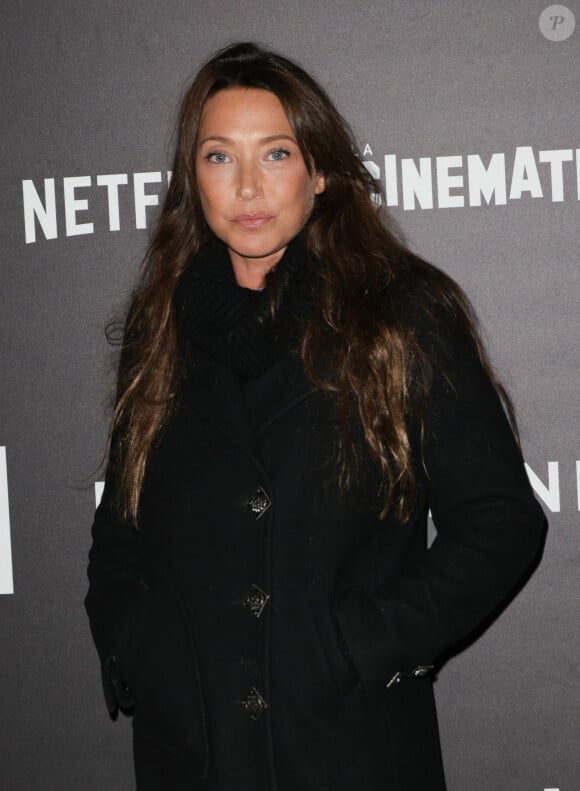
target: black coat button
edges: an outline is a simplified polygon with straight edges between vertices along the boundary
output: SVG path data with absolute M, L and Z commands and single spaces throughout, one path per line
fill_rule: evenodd
M 270 596 L 256 585 L 252 584 L 247 593 L 244 604 L 256 618 L 259 618 L 262 613 L 267 602 Z
M 246 501 L 246 503 L 251 513 L 258 519 L 268 510 L 271 505 L 271 501 L 264 489 L 260 486 L 254 494 L 249 497 Z
M 261 695 L 255 687 L 251 687 L 251 688 L 247 695 L 241 700 L 241 704 L 252 720 L 256 720 L 267 707 L 267 704 Z

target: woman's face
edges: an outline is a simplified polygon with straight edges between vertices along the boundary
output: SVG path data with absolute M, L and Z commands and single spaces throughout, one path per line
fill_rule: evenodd
M 324 179 L 321 174 L 309 173 L 292 129 L 279 99 L 267 90 L 237 87 L 220 91 L 207 101 L 201 120 L 196 158 L 196 176 L 204 213 L 211 230 L 227 245 L 236 273 L 248 265 L 257 266 L 265 273 L 278 262 L 288 244 L 304 225 L 312 210 L 315 196 L 324 190 Z

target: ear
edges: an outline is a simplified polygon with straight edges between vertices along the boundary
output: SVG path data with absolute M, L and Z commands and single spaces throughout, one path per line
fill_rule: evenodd
M 325 191 L 325 176 L 321 173 L 317 173 L 316 176 L 314 193 L 317 195 Z

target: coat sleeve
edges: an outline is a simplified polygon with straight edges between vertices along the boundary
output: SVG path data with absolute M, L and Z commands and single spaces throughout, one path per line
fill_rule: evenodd
M 129 657 L 136 652 L 135 640 L 145 599 L 157 580 L 157 575 L 145 561 L 141 532 L 118 514 L 116 493 L 119 459 L 119 428 L 112 438 L 102 498 L 96 510 L 92 527 L 92 543 L 89 553 L 88 575 L 89 587 L 84 603 L 89 619 L 91 631 L 101 663 L 102 679 L 106 703 L 111 714 L 115 714 L 119 706 L 130 707 L 134 705 L 133 695 L 126 682 L 130 667 Z M 122 373 L 129 366 L 131 357 L 131 340 L 126 334 L 123 340 L 117 389 L 118 400 Z
M 130 672 L 130 658 L 134 653 L 135 638 L 145 598 L 154 584 L 155 574 L 145 561 L 142 546 L 142 536 L 140 531 L 117 515 L 115 507 L 114 451 L 109 461 L 102 499 L 96 511 L 92 528 L 92 543 L 89 553 L 88 575 L 89 586 L 85 601 L 85 607 L 88 615 L 92 634 L 101 663 L 103 687 L 107 706 L 111 714 L 115 713 L 119 706 L 130 707 L 134 704 L 133 696 L 126 682 Z
M 430 507 L 438 535 L 429 549 L 415 556 L 371 593 L 355 588 L 338 595 L 334 611 L 344 643 L 364 685 L 372 689 L 398 683 L 402 678 L 426 675 L 454 645 L 468 637 L 505 603 L 540 557 L 547 520 L 534 497 L 523 466 L 523 460 L 497 393 L 480 363 L 470 338 L 448 317 L 435 331 L 438 362 L 425 419 L 424 457 L 426 502 L 421 507 Z

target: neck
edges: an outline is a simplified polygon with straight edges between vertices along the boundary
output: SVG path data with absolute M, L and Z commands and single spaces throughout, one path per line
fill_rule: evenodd
M 271 255 L 263 258 L 252 258 L 242 256 L 231 250 L 229 252 L 235 278 L 238 285 L 242 287 L 254 290 L 260 290 L 264 288 L 266 275 L 274 268 L 282 257 L 286 248 L 284 247 Z

